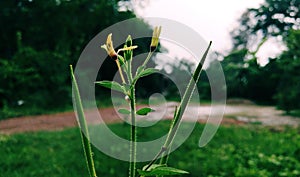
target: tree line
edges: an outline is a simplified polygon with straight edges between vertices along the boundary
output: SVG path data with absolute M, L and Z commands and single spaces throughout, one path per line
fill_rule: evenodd
M 228 89 L 228 97 L 241 97 L 250 99 L 260 103 L 270 104 L 275 105 L 289 113 L 294 110 L 300 110 L 300 52 L 299 48 L 300 44 L 300 0 L 267 0 L 258 8 L 251 8 L 245 11 L 239 20 L 239 26 L 231 32 L 233 43 L 233 47 L 230 53 L 224 57 L 222 63 L 226 78 Z M 257 61 L 256 53 L 260 50 L 262 45 L 271 38 L 277 38 L 283 42 L 286 48 L 279 56 L 273 58 L 269 57 L 268 62 L 265 66 L 260 66 Z
M 38 0 L 1 0 L 0 5 L 0 40 L 0 119 L 4 117 L 11 117 L 26 114 L 42 113 L 48 110 L 64 109 L 66 107 L 71 107 L 71 96 L 70 79 L 68 67 L 71 64 L 75 65 L 83 48 L 97 33 L 116 22 L 135 17 L 132 7 L 120 0 L 110 1 L 88 0 L 50 0 L 46 1 Z M 226 77 L 228 97 L 238 97 L 250 99 L 259 103 L 273 104 L 289 112 L 300 109 L 300 76 L 300 8 L 300 0 L 266 0 L 260 7 L 249 9 L 243 13 L 238 22 L 239 26 L 231 32 L 233 47 L 229 54 L 224 56 L 221 62 Z M 154 92 L 164 92 L 167 98 L 173 98 L 177 96 L 176 85 L 162 75 L 157 74 L 148 77 L 137 84 L 137 96 L 146 99 Z M 285 44 L 287 49 L 275 58 L 269 58 L 268 64 L 264 66 L 258 65 L 256 54 L 265 41 L 274 37 L 281 39 Z M 113 62 L 106 58 L 97 80 L 111 80 L 117 70 Z M 208 80 L 204 72 L 198 85 L 200 96 L 205 99 L 210 99 L 210 90 Z M 150 39 L 142 39 L 134 41 L 139 47 L 135 54 L 144 53 L 148 50 Z M 151 28 L 141 20 L 139 29 L 151 34 Z M 174 73 L 184 72 L 180 67 L 173 65 Z M 191 64 L 184 61 L 178 64 L 191 69 Z M 108 95 L 109 90 L 100 90 Z M 154 65 L 153 60 L 149 65 Z
M 9 0 L 1 0 L 0 5 L 0 84 L 0 117 L 9 117 L 22 115 L 27 113 L 29 114 L 42 113 L 48 110 L 63 109 L 72 105 L 69 69 L 70 64 L 75 65 L 83 48 L 98 32 L 115 23 L 124 20 L 135 17 L 135 15 L 126 4 L 121 12 L 120 1 L 78 0 L 17 0 L 13 1 Z M 103 73 L 110 73 L 114 72 L 114 66 L 103 68 Z M 148 26 L 141 21 L 141 27 L 151 32 Z M 145 50 L 143 42 L 138 49 Z M 107 64 L 112 66 L 113 62 L 106 61 Z M 99 41 L 99 46 L 103 41 Z

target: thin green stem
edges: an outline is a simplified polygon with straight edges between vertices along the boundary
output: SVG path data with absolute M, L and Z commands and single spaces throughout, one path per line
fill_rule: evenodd
M 169 132 L 167 136 L 167 137 L 166 141 L 163 147 L 167 148 L 166 149 L 162 154 L 163 155 L 161 159 L 160 160 L 160 164 L 164 164 L 164 162 L 167 162 L 168 158 L 169 157 L 165 154 L 169 154 L 170 150 L 171 147 L 166 147 L 165 145 L 167 145 L 169 140 L 172 138 L 169 138 L 173 135 Z M 169 131 L 173 130 L 175 124 L 174 123 L 175 120 L 174 117 L 176 117 L 178 107 L 176 106 L 174 111 L 173 119 L 170 126 Z
M 129 171 L 130 177 L 135 177 L 136 175 L 136 156 L 137 138 L 137 133 L 136 120 L 136 116 L 135 89 L 135 83 L 133 83 L 133 80 L 131 67 L 132 63 L 131 64 L 132 58 L 131 56 L 131 59 L 129 60 L 128 69 L 128 73 L 127 73 L 129 80 L 130 85 L 131 83 L 130 94 L 130 98 L 131 116 L 131 133 L 130 152 L 130 164 Z M 152 51 L 148 53 L 147 57 L 142 65 L 142 66 L 144 69 L 146 65 L 149 61 L 153 53 L 153 51 Z
M 117 58 L 116 63 L 120 74 L 121 80 L 122 78 L 122 83 L 125 84 L 126 83 L 124 78 L 121 66 L 119 61 Z
M 126 60 L 126 68 L 125 73 L 127 77 L 129 85 L 131 85 L 130 90 L 129 96 L 130 100 L 129 104 L 131 112 L 131 117 L 130 136 L 130 153 L 129 172 L 129 177 L 135 177 L 136 173 L 136 138 L 137 140 L 136 131 L 136 119 L 135 115 L 136 111 L 135 94 L 135 86 L 133 82 L 132 69 L 132 50 L 131 53 L 128 53 L 129 56 L 130 54 L 130 58 Z
M 132 84 L 133 80 L 132 69 L 132 58 L 126 63 L 128 63 L 127 66 L 128 69 L 127 74 L 126 72 L 128 78 L 129 84 Z
M 97 177 L 96 173 L 93 159 L 93 155 L 89 138 L 89 134 L 84 113 L 79 90 L 77 82 L 75 77 L 73 71 L 72 65 L 70 65 L 71 77 L 73 85 L 73 92 L 76 110 L 79 122 L 79 125 L 81 129 L 81 133 L 80 131 L 83 146 L 85 157 L 87 164 L 88 169 L 90 177 Z
M 136 117 L 135 112 L 136 114 L 135 92 L 135 88 L 133 87 L 132 88 L 131 86 L 130 108 L 131 106 L 131 130 L 130 135 L 131 133 L 130 144 L 130 173 L 130 177 L 135 177 L 136 175 L 136 156 L 137 138 L 137 134 L 136 121 Z
M 147 56 L 147 57 L 142 65 L 143 68 L 145 68 L 151 57 L 154 52 L 155 51 L 150 51 Z

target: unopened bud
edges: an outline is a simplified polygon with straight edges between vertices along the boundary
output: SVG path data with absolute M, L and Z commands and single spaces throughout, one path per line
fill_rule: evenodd
M 131 35 L 128 35 L 128 36 L 125 43 L 127 47 L 133 46 L 132 45 L 132 40 Z
M 150 46 L 150 50 L 152 53 L 155 49 L 156 50 L 157 47 L 159 42 L 159 38 L 161 31 L 161 26 L 157 26 L 156 28 L 155 26 L 153 33 L 151 42 Z
M 129 101 L 130 103 L 130 99 L 128 95 L 127 96 L 126 94 L 125 99 L 128 103 Z

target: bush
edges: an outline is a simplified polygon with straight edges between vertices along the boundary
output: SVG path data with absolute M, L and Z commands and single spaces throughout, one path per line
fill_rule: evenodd
M 4 110 L 8 111 L 8 109 L 15 110 L 19 110 L 27 108 L 29 109 L 44 109 L 42 110 L 57 108 L 67 105 L 71 105 L 71 94 L 69 77 L 68 72 L 68 59 L 63 56 L 53 52 L 47 51 L 37 51 L 30 47 L 24 47 L 14 55 L 11 60 L 0 60 L 0 83 L 1 83 L 0 96 L 2 114 L 5 114 Z M 6 115 L 7 117 L 13 115 Z

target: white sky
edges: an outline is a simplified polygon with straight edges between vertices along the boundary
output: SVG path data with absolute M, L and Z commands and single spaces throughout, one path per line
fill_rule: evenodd
M 150 0 L 147 6 L 143 9 L 136 12 L 143 17 L 161 17 L 170 19 L 175 20 L 184 24 L 191 27 L 206 39 L 207 41 L 212 40 L 215 45 L 215 49 L 218 50 L 228 49 L 230 43 L 230 39 L 229 32 L 233 27 L 236 23 L 242 12 L 246 10 L 246 8 L 251 7 L 258 7 L 263 0 L 210 0 L 205 1 L 201 0 Z
M 259 7 L 260 4 L 264 2 L 264 0 L 209 0 L 205 1 L 201 0 L 149 0 L 146 7 L 136 9 L 137 15 L 141 17 L 158 17 L 171 19 L 182 23 L 190 27 L 194 30 L 198 32 L 204 39 L 208 41 L 212 40 L 214 45 L 213 46 L 213 50 L 223 53 L 231 48 L 231 41 L 229 32 L 238 25 L 237 20 L 241 15 L 247 8 L 255 7 Z M 275 47 L 265 47 L 264 48 L 265 54 L 260 53 L 260 57 L 265 57 L 275 52 L 270 51 L 265 51 L 269 48 L 271 49 Z M 173 50 L 167 47 L 171 54 Z

